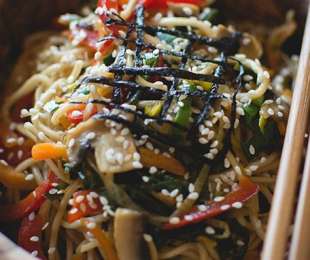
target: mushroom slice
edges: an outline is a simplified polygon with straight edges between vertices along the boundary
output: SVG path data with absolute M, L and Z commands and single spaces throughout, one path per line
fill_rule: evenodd
M 119 259 L 122 260 L 138 260 L 142 259 L 142 250 L 143 222 L 143 218 L 142 214 L 136 211 L 122 208 L 118 208 L 115 213 L 114 226 L 114 237 L 115 245 Z
M 107 127 L 103 121 L 92 118 L 81 123 L 73 129 L 69 130 L 67 138 L 69 145 L 70 140 L 74 139 L 74 145 L 69 147 L 69 161 L 76 162 L 83 160 L 85 158 L 77 158 L 85 155 L 79 151 L 83 148 L 83 144 L 89 143 L 94 150 L 95 158 L 98 169 L 101 173 L 118 173 L 133 170 L 136 163 L 140 166 L 140 163 L 134 161 L 134 153 L 136 153 L 136 149 L 133 138 L 129 131 L 124 131 L 113 128 Z

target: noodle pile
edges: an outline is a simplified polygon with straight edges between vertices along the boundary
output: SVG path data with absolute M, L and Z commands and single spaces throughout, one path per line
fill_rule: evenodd
M 35 202 L 39 195 L 37 189 L 49 183 L 40 205 L 20 217 L 34 222 L 38 215 L 42 221 L 42 230 L 29 238 L 30 243 L 18 242 L 35 256 L 51 259 L 233 259 L 257 257 L 264 238 L 290 104 L 292 83 L 296 58 L 290 59 L 283 54 L 280 67 L 266 68 L 260 61 L 264 49 L 254 36 L 236 31 L 232 26 L 224 26 L 213 21 L 208 1 L 201 6 L 189 3 L 169 2 L 167 8 L 160 11 L 134 0 L 130 0 L 118 10 L 102 6 L 84 16 L 67 14 L 58 19 L 66 29 L 62 32 L 43 32 L 35 34 L 27 40 L 25 50 L 12 73 L 11 86 L 18 86 L 6 96 L 2 109 L 3 119 L 7 128 L 2 141 L 4 149 L 0 168 L 10 176 L 0 178 L 4 188 L 2 195 L 9 204 L 15 205 L 31 192 Z M 242 182 L 248 183 L 249 194 L 242 196 Z M 32 105 L 20 108 L 15 117 L 12 112 L 25 102 Z M 198 221 L 194 220 L 202 211 L 206 216 Z M 225 204 L 229 197 L 234 198 L 231 204 Z M 9 221 L 1 216 L 0 221 Z M 216 207 L 217 213 L 210 213 Z

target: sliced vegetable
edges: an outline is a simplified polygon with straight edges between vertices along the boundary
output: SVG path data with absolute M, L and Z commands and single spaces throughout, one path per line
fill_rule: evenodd
M 144 65 L 149 65 L 147 66 L 154 67 L 158 62 L 159 58 L 159 54 L 157 52 L 157 54 L 153 52 L 148 52 L 144 54 L 143 61 Z
M 90 190 L 81 190 L 83 191 L 78 191 L 73 194 L 73 201 L 71 210 L 68 212 L 67 219 L 68 222 L 71 223 L 84 217 L 89 216 L 93 216 L 102 213 L 102 205 L 99 199 L 99 196 L 94 192 Z
M 186 214 L 180 217 L 180 221 L 177 223 L 168 223 L 163 226 L 163 229 L 169 230 L 174 229 L 180 228 L 185 226 L 201 222 L 209 218 L 217 216 L 232 208 L 236 203 L 240 206 L 247 201 L 257 193 L 259 189 L 258 185 L 252 182 L 248 177 L 244 176 L 239 176 L 239 188 L 235 191 L 233 191 L 226 196 L 223 200 L 219 201 L 211 201 L 206 204 L 207 209 L 200 211 L 196 207 Z
M 128 209 L 118 208 L 115 213 L 114 226 L 114 238 L 116 250 L 120 260 L 124 260 L 131 259 L 139 260 L 143 259 L 142 256 L 142 244 L 143 222 L 143 218 L 142 214 L 137 211 L 132 210 Z
M 176 123 L 182 126 L 186 127 L 189 125 L 190 119 L 192 113 L 191 102 L 189 98 L 187 98 L 182 101 L 179 102 L 182 102 L 182 106 L 179 106 L 179 109 L 176 115 L 175 119 L 175 123 Z
M 37 210 L 38 210 L 45 200 L 46 199 L 45 194 L 53 187 L 52 184 L 55 180 L 55 177 L 54 177 L 50 174 L 48 179 L 44 181 L 32 192 L 26 196 L 26 197 L 15 204 L 8 205 L 4 205 L 0 206 L 0 221 L 4 222 L 17 220 L 22 218 Z
M 118 258 L 113 244 L 104 230 L 103 230 L 94 223 L 89 222 L 84 220 L 83 223 L 84 224 L 83 231 L 89 232 L 92 234 L 99 244 L 101 248 L 103 248 L 104 255 L 106 256 L 105 260 L 118 260 Z
M 25 249 L 27 251 L 31 253 L 33 252 L 37 252 L 37 253 L 36 257 L 42 260 L 43 260 L 47 259 L 45 255 L 44 254 L 43 246 L 40 240 L 41 239 L 40 235 L 43 227 L 45 223 L 39 214 L 37 214 L 34 219 L 31 219 L 28 214 L 22 221 L 18 234 L 18 245 Z
M 182 164 L 179 161 L 172 157 L 168 157 L 164 155 L 160 154 L 156 154 L 156 153 L 148 149 L 141 147 L 139 150 L 141 157 L 141 163 L 146 167 L 150 167 L 154 166 L 158 168 L 166 170 L 168 172 L 178 175 L 183 176 L 186 174 L 186 170 Z
M 34 179 L 30 180 L 26 180 L 24 174 L 16 171 L 12 168 L 1 163 L 0 164 L 0 182 L 9 188 L 13 188 L 23 190 L 32 190 L 36 187 L 36 183 Z
M 85 104 L 81 104 L 79 105 L 71 110 L 70 109 L 67 113 L 67 117 L 70 123 L 75 125 L 83 121 L 88 119 L 89 118 L 85 118 L 84 112 L 85 113 L 86 106 Z M 97 113 L 97 111 L 96 106 L 93 106 L 92 110 L 89 116 L 89 117 Z
M 32 158 L 35 160 L 58 159 L 67 159 L 67 150 L 65 146 L 61 144 L 47 143 L 39 143 L 41 144 L 37 144 L 32 147 Z
M 144 110 L 145 114 L 151 117 L 155 117 L 159 115 L 162 109 L 163 105 L 163 103 L 161 102 L 157 102 L 154 104 L 145 106 Z

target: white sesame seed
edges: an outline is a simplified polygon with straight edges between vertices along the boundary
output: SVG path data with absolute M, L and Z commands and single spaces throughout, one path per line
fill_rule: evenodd
M 33 221 L 35 218 L 35 213 L 33 212 L 29 214 L 28 219 L 29 221 Z
M 86 227 L 89 229 L 94 229 L 96 227 L 96 223 L 92 222 L 88 223 L 87 223 Z
M 191 193 L 194 192 L 195 188 L 194 184 L 192 183 L 190 183 L 188 187 L 188 191 Z
M 142 180 L 147 183 L 147 181 L 148 183 L 150 178 L 148 176 L 144 176 L 143 175 Z
M 150 150 L 154 150 L 154 147 L 152 143 L 148 142 L 146 144 L 146 148 Z
M 241 240 L 237 240 L 236 243 L 238 246 L 243 246 L 246 244 Z
M 133 160 L 138 161 L 142 158 L 141 157 L 139 153 L 135 152 L 133 154 Z
M 222 208 L 220 209 L 224 211 L 229 209 L 231 206 L 227 204 L 225 205 L 223 205 L 219 208 Z
M 31 252 L 31 255 L 35 257 L 38 256 L 38 252 L 39 251 L 35 250 Z
M 191 192 L 187 197 L 188 199 L 193 200 L 197 200 L 199 196 L 199 193 L 195 192 Z
M 249 81 L 253 80 L 253 76 L 246 74 L 248 75 L 244 75 L 243 78 L 245 81 Z
M 169 196 L 170 194 L 168 190 L 164 189 L 162 189 L 161 192 L 163 195 Z
M 57 193 L 58 190 L 53 188 L 49 190 L 49 194 L 53 195 Z
M 71 148 L 75 145 L 75 139 L 73 138 L 69 140 L 71 141 L 68 142 L 68 147 Z
M 204 157 L 206 157 L 208 159 L 213 160 L 214 158 L 214 154 L 210 153 L 206 153 L 205 155 L 204 153 Z
M 42 230 L 44 230 L 48 227 L 49 223 L 50 222 L 46 222 L 41 229 Z
M 262 156 L 260 161 L 262 162 L 260 163 L 264 163 L 267 159 L 267 158 L 263 156 L 263 158 Z
M 144 240 L 147 242 L 152 242 L 153 241 L 152 236 L 151 236 L 148 234 L 143 234 Z
M 215 133 L 212 129 L 208 134 L 208 140 L 210 140 L 214 138 L 215 134 Z
M 285 115 L 283 113 L 279 111 L 278 113 L 277 111 L 277 116 L 279 117 L 283 117 Z
M 225 199 L 224 198 L 223 196 L 218 196 L 214 198 L 215 203 L 216 202 L 219 202 Z
M 21 150 L 20 149 L 17 153 L 18 160 L 19 158 L 20 160 L 23 156 L 23 153 L 25 153 Z
M 234 202 L 232 205 L 232 207 L 239 209 L 242 208 L 243 204 L 240 202 Z
M 128 135 L 130 131 L 129 130 L 128 128 L 124 128 L 122 129 L 120 134 L 123 136 L 124 136 Z
M 139 169 L 143 168 L 143 165 L 138 161 L 133 161 L 132 164 L 133 167 L 137 169 Z
M 32 236 L 31 238 L 30 236 L 30 241 L 34 242 L 38 242 L 39 241 L 39 237 L 37 236 Z
M 241 169 L 239 166 L 237 166 L 234 168 L 237 174 L 242 174 Z
M 120 152 L 119 152 L 115 154 L 115 158 L 118 164 L 121 165 L 123 164 L 124 160 L 124 155 Z
M 252 171 L 256 171 L 258 168 L 258 166 L 256 165 L 252 165 L 248 168 Z
M 249 147 L 249 151 L 251 155 L 255 155 L 255 149 L 253 145 L 250 145 Z
M 182 202 L 183 200 L 183 194 L 179 194 L 176 198 L 177 203 L 178 202 Z
M 237 107 L 236 111 L 237 113 L 238 114 L 242 116 L 246 115 L 245 114 L 244 110 L 240 107 Z
M 29 174 L 25 176 L 25 180 L 30 181 L 34 179 L 34 175 L 33 174 Z
M 214 155 L 218 154 L 218 149 L 216 148 L 214 148 L 209 151 Z
M 213 228 L 209 226 L 205 228 L 205 232 L 210 235 L 215 234 L 215 232 L 214 228 Z
M 151 166 L 149 170 L 150 175 L 151 174 L 155 174 L 158 170 L 155 166 Z
M 83 115 L 83 113 L 82 112 L 78 110 L 73 110 L 75 111 L 71 111 L 73 112 L 71 113 L 73 117 L 78 117 Z
M 238 128 L 239 124 L 239 119 L 237 119 L 239 118 L 235 119 L 234 126 L 235 129 Z
M 179 191 L 179 189 L 174 189 L 170 194 L 171 197 L 176 197 L 178 195 Z
M 192 221 L 193 220 L 193 216 L 191 215 L 186 215 L 185 214 L 184 219 L 188 221 Z
M 95 138 L 96 136 L 97 135 L 93 132 L 89 132 L 86 136 L 85 138 L 89 140 L 91 140 Z
M 263 77 L 267 77 L 265 78 L 270 79 L 270 75 L 268 71 L 264 71 L 263 75 L 265 76 Z
M 173 217 L 169 219 L 169 223 L 172 224 L 178 224 L 180 222 L 180 218 L 178 217 Z
M 224 166 L 226 169 L 230 167 L 230 163 L 228 159 L 226 157 L 224 160 Z
M 202 205 L 198 205 L 197 207 L 199 211 L 206 211 L 208 207 L 206 205 L 200 204 Z
M 274 114 L 274 110 L 272 108 L 268 108 L 267 111 L 267 113 L 271 116 L 275 115 Z
M 219 142 L 217 141 L 219 140 L 215 140 L 211 145 L 210 147 L 213 148 L 217 147 Z
M 123 149 L 126 149 L 124 150 L 128 149 L 129 145 L 130 145 L 128 140 L 124 140 L 123 145 Z

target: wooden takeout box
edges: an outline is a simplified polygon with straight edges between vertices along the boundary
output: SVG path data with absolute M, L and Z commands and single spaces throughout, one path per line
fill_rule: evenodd
M 295 84 L 291 110 L 287 130 L 272 207 L 262 255 L 263 260 L 276 260 L 284 259 L 289 247 L 288 240 L 289 232 L 295 208 L 294 204 L 296 200 L 298 184 L 298 176 L 301 171 L 305 140 L 304 136 L 306 129 L 309 125 L 310 87 L 310 12 L 308 0 L 240 0 L 236 1 L 226 0 L 217 0 L 217 4 L 226 10 L 225 15 L 239 21 L 244 19 L 273 26 L 282 22 L 288 9 L 294 9 L 299 26 L 296 34 L 288 43 L 287 49 L 293 53 L 301 53 L 299 68 Z M 0 86 L 2 86 L 22 46 L 23 39 L 32 32 L 47 28 L 55 16 L 65 12 L 77 10 L 87 1 L 83 0 L 33 0 L 29 1 L 19 0 L 0 0 Z M 34 258 L 13 243 L 0 232 L 0 260 L 19 259 L 30 260 Z M 291 251 L 296 252 L 303 251 L 299 254 L 291 254 L 291 259 L 310 259 L 310 246 L 306 247 L 308 239 L 302 243 L 294 243 Z M 297 231 L 293 233 L 298 235 L 301 231 Z M 308 23 L 306 17 L 309 12 Z M 310 229 L 310 223 L 306 228 Z

